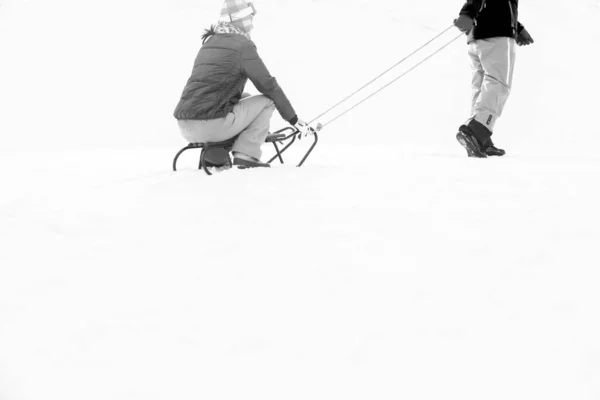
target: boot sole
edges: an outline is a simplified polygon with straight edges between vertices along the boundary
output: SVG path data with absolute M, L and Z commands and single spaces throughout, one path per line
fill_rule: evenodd
M 269 168 L 270 166 L 269 164 L 263 163 L 256 163 L 251 161 L 240 159 L 234 158 L 233 165 L 239 169 L 258 168 Z
M 496 156 L 500 157 L 505 155 L 506 153 L 505 151 L 499 152 L 488 152 L 486 151 L 487 156 Z
M 456 136 L 457 141 L 465 148 L 469 157 L 478 158 L 487 158 L 487 155 L 479 149 L 477 145 L 471 137 L 463 132 L 459 131 Z

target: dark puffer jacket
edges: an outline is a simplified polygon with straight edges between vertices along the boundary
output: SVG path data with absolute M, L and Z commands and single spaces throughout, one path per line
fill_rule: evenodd
M 475 20 L 477 25 L 468 33 L 469 37 L 469 41 L 499 37 L 510 37 L 515 38 L 518 33 L 524 28 L 518 21 L 518 0 L 468 0 L 460 11 L 460 15 L 466 15 Z
M 195 60 L 191 76 L 186 85 L 174 113 L 176 119 L 210 120 L 225 117 L 239 101 L 248 78 L 261 93 L 273 100 L 278 111 L 283 119 L 294 125 L 297 120 L 296 113 L 286 96 L 274 77 L 272 77 L 258 54 L 254 42 L 241 35 L 230 33 L 212 35 L 201 48 Z

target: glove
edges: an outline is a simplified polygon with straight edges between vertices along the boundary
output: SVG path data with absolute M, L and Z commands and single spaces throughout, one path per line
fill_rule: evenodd
M 519 46 L 528 45 L 534 43 L 533 39 L 524 27 L 518 34 L 516 40 L 516 41 Z
M 454 25 L 462 32 L 466 33 L 470 31 L 473 28 L 474 24 L 474 20 L 470 17 L 467 15 L 461 14 L 458 18 L 454 20 Z
M 314 131 L 312 127 L 302 120 L 298 118 L 298 120 L 294 126 L 298 132 L 302 135 L 306 136 Z

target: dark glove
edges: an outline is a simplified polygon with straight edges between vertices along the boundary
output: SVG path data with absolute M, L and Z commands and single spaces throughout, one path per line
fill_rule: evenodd
M 474 20 L 467 15 L 462 15 L 458 16 L 460 17 L 454 20 L 454 25 L 461 31 L 466 33 L 470 31 L 473 28 L 474 24 Z
M 516 40 L 516 41 L 519 46 L 528 45 L 534 43 L 533 39 L 524 27 L 518 34 Z

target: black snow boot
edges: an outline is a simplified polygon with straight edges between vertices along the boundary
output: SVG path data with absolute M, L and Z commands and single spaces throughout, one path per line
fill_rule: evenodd
M 486 158 L 487 154 L 483 151 L 480 144 L 478 140 L 474 135 L 471 129 L 466 125 L 461 125 L 456 136 L 458 141 L 467 151 L 468 157 L 481 158 Z
M 209 148 L 205 150 L 204 160 L 207 167 L 214 167 L 218 168 L 227 166 L 231 164 L 229 153 L 229 149 L 214 147 L 213 148 Z
M 494 147 L 496 146 L 492 144 L 492 145 L 486 147 L 484 151 L 488 156 L 502 156 L 506 154 L 505 150 Z

